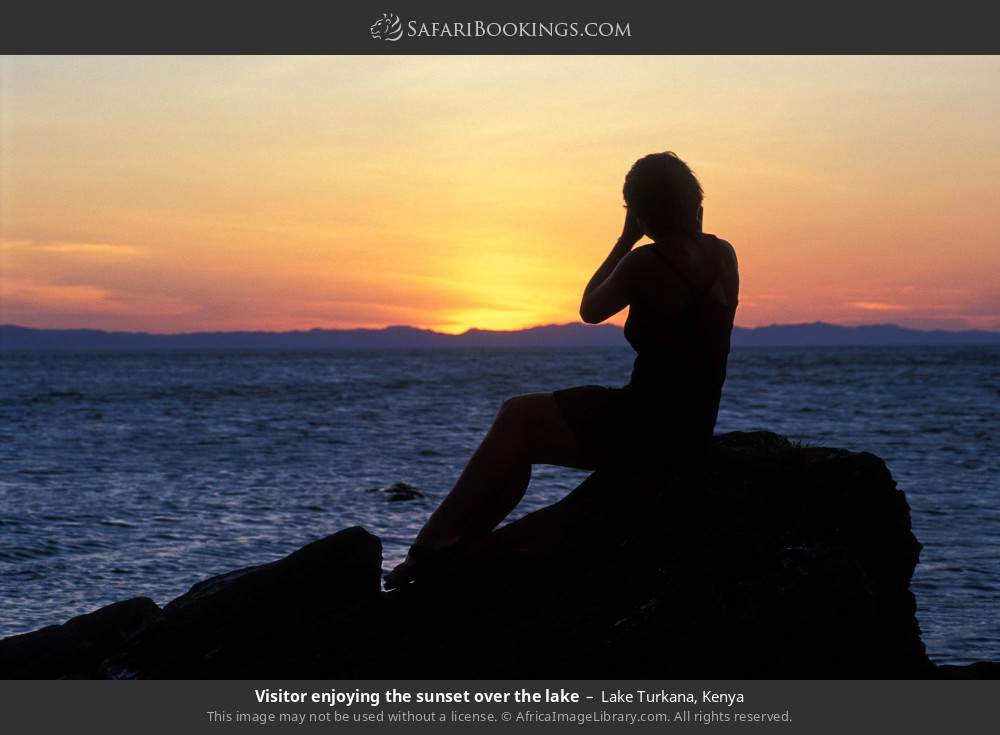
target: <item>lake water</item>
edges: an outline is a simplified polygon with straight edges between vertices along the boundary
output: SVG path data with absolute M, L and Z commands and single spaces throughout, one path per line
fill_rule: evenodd
M 387 567 L 401 558 L 423 520 L 452 483 L 506 396 L 585 383 L 620 385 L 628 378 L 633 353 L 624 347 L 596 349 L 473 349 L 307 353 L 237 353 L 8 354 L 0 356 L 0 636 L 28 631 L 126 597 L 146 594 L 162 604 L 209 575 L 278 558 L 317 537 L 360 523 L 384 539 Z M 925 547 L 913 582 L 929 654 L 941 664 L 1000 658 L 1000 454 L 997 447 L 1000 347 L 759 348 L 734 351 L 717 431 L 768 429 L 807 443 L 870 451 L 885 459 L 912 506 L 914 532 Z M 587 473 L 540 466 L 518 515 L 554 501 L 575 487 Z M 384 494 L 365 491 L 403 481 L 428 494 L 426 499 L 389 503 Z

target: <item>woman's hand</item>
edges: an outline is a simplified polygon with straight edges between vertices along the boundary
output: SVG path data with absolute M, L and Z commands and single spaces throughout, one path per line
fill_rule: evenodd
M 622 233 L 618 241 L 625 245 L 630 249 L 646 234 L 638 219 L 631 211 L 627 208 Z

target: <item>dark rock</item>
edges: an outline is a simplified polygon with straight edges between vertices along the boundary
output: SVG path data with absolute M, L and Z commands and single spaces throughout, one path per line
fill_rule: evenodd
M 381 542 L 361 527 L 347 529 L 312 543 L 278 561 L 220 575 L 194 585 L 189 592 L 166 605 L 161 615 L 104 662 L 103 675 L 112 678 L 224 678 L 293 677 L 300 668 L 307 668 L 318 642 L 331 636 L 339 637 L 351 634 L 337 620 L 352 608 L 374 600 L 380 594 Z M 339 671 L 337 660 L 323 661 L 331 671 Z
M 508 525 L 482 539 L 448 569 L 392 594 L 379 592 L 380 543 L 359 527 L 320 540 L 277 562 L 216 577 L 194 586 L 117 646 L 99 672 L 108 677 L 201 678 L 442 678 L 560 679 L 567 678 L 864 678 L 956 676 L 963 672 L 932 665 L 924 654 L 909 582 L 921 548 L 910 530 L 909 508 L 882 461 L 871 454 L 795 446 L 773 433 L 732 433 L 718 437 L 707 474 L 652 479 L 622 474 L 594 473 L 563 500 Z M 87 668 L 51 666 L 42 675 L 58 676 Z M 987 663 L 963 674 L 996 672 Z
M 413 486 L 403 482 L 397 482 L 385 488 L 372 488 L 367 491 L 382 493 L 388 501 L 407 501 L 426 497 L 426 495 Z
M 595 473 L 564 500 L 500 529 L 473 548 L 462 563 L 433 582 L 385 595 L 379 609 L 354 626 L 359 636 L 366 634 L 364 676 L 396 678 L 668 678 L 923 677 L 932 670 L 920 638 L 909 581 L 921 549 L 910 529 L 909 508 L 882 461 L 870 454 L 794 446 L 772 433 L 735 433 L 719 437 L 708 476 L 657 481 Z
M 957 680 L 1000 680 L 1000 662 L 979 661 L 968 665 L 945 665 L 937 666 L 935 672 L 935 678 Z
M 115 603 L 90 613 L 78 616 L 61 625 L 52 625 L 30 633 L 10 637 L 0 640 L 0 678 L 18 679 L 89 678 L 98 677 L 101 661 L 128 637 L 160 614 L 160 608 L 149 598 L 139 597 Z

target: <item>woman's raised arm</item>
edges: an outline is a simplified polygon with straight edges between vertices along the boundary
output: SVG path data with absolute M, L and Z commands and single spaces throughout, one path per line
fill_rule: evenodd
M 619 312 L 628 305 L 632 294 L 632 260 L 627 257 L 635 244 L 645 234 L 634 216 L 627 212 L 621 235 L 604 261 L 595 272 L 585 288 L 580 307 L 580 317 L 586 323 L 597 324 Z

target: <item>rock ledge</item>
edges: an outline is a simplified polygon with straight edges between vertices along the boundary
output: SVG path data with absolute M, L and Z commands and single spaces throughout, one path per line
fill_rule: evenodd
M 161 609 L 144 597 L 120 602 L 63 624 L 0 641 L 0 676 L 7 678 L 714 678 L 899 678 L 996 676 L 996 664 L 934 668 L 924 652 L 909 583 L 921 549 L 911 530 L 908 504 L 882 461 L 871 454 L 796 446 L 774 433 L 752 432 L 717 436 L 710 472 L 704 477 L 660 480 L 595 473 L 561 501 L 498 530 L 473 547 L 461 562 L 426 582 L 392 593 L 380 592 L 381 543 L 362 528 L 350 528 L 309 544 L 284 559 L 207 579 Z

